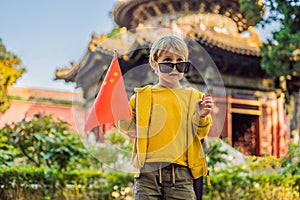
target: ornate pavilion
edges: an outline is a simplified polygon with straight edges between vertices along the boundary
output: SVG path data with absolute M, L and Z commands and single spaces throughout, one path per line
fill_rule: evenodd
M 252 27 L 256 24 L 250 24 L 245 18 L 245 13 L 240 13 L 238 0 L 226 1 L 191 0 L 187 1 L 183 0 L 123 0 L 117 2 L 112 12 L 115 22 L 121 27 L 117 36 L 109 38 L 106 34 L 93 35 L 86 51 L 80 62 L 66 69 L 56 70 L 56 79 L 63 79 L 67 82 L 76 82 L 77 87 L 82 88 L 87 108 L 91 105 L 100 87 L 104 75 L 111 61 L 115 48 L 119 55 L 119 60 L 125 83 L 128 96 L 132 95 L 133 88 L 142 85 L 155 83 L 155 77 L 148 64 L 149 45 L 159 36 L 170 34 L 170 30 L 185 36 L 195 43 L 200 44 L 213 60 L 221 76 L 226 91 L 226 95 L 219 93 L 220 83 L 212 81 L 211 86 L 215 94 L 216 110 L 222 110 L 226 115 L 221 127 L 213 127 L 209 135 L 226 138 L 229 145 L 236 147 L 246 155 L 262 155 L 269 154 L 279 156 L 286 154 L 289 137 L 289 121 L 285 112 L 281 89 L 277 87 L 273 78 L 267 76 L 260 66 L 260 50 L 261 42 L 259 37 Z M 200 89 L 205 88 L 206 82 L 196 69 L 192 68 L 186 76 L 186 80 Z M 201 64 L 203 70 L 209 71 L 209 64 L 201 61 L 200 48 L 192 48 L 191 59 L 194 63 Z M 214 73 L 210 73 L 209 79 L 214 81 Z

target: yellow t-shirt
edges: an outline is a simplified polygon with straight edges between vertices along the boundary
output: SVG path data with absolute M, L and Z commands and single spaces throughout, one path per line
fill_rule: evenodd
M 197 100 L 203 98 L 203 93 L 192 88 L 188 88 L 168 89 L 149 85 L 142 88 L 135 88 L 136 94 L 131 97 L 129 102 L 132 116 L 132 120 L 125 120 L 121 121 L 120 126 L 121 130 L 127 132 L 136 132 L 136 136 L 133 147 L 132 162 L 133 166 L 139 170 L 144 166 L 145 162 L 170 162 L 188 166 L 191 170 L 194 179 L 207 174 L 207 169 L 203 151 L 201 141 L 207 134 L 212 124 L 212 117 L 209 115 L 201 119 L 195 112 Z
M 146 162 L 167 162 L 176 163 L 182 165 L 187 165 L 187 158 L 186 154 L 187 146 L 187 119 L 189 107 L 190 90 L 183 88 L 169 89 L 171 88 L 163 88 L 155 85 L 152 89 L 152 106 L 150 123 L 148 135 L 148 141 L 146 158 Z

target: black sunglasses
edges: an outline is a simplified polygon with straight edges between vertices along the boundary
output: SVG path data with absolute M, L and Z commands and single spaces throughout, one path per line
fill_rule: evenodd
M 163 63 L 158 63 L 158 64 L 160 71 L 160 72 L 165 73 L 169 73 L 173 70 L 174 66 L 176 67 L 177 71 L 181 73 L 185 73 L 188 72 L 189 68 L 191 64 L 190 62 L 181 62 L 175 63 L 165 62 Z

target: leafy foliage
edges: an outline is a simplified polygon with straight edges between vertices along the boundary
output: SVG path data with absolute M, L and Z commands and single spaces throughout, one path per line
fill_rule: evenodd
M 133 183 L 133 175 L 130 173 L 118 172 L 114 171 L 104 172 L 97 170 L 86 169 L 62 171 L 55 169 L 50 169 L 44 166 L 38 167 L 19 167 L 0 167 L 0 192 L 3 198 L 8 199 L 86 199 L 132 199 Z M 280 163 L 288 161 L 284 159 L 289 159 L 293 162 L 298 154 L 299 150 L 292 145 L 292 154 L 288 157 L 283 159 L 279 159 L 269 156 L 265 159 L 262 157 L 250 157 L 247 164 L 228 166 L 221 169 L 211 175 L 212 187 L 207 187 L 204 183 L 204 195 L 203 199 L 211 199 L 215 200 L 224 199 L 250 199 L 254 200 L 259 199 L 299 199 L 300 174 L 291 174 L 286 170 L 286 165 Z
M 126 164 L 130 166 L 131 161 L 131 157 L 133 144 L 133 140 L 128 136 L 122 132 L 118 131 L 118 129 L 113 129 L 106 133 L 105 134 L 105 142 L 103 143 L 97 143 L 93 145 L 89 145 L 88 148 L 92 155 L 100 161 L 101 168 L 104 169 L 105 167 L 123 169 Z
M 42 165 L 45 165 L 51 168 L 57 168 L 60 170 L 65 169 L 68 167 L 73 167 L 69 164 L 78 162 L 88 154 L 86 150 L 83 146 L 77 134 L 69 130 L 66 122 L 58 119 L 57 121 L 51 116 L 44 116 L 40 113 L 33 116 L 31 120 L 24 119 L 23 121 L 15 123 L 11 125 L 6 125 L 4 128 L 0 129 L 0 134 L 1 138 L 7 138 L 7 145 L 12 145 L 22 153 L 16 157 L 21 157 L 25 156 L 27 159 L 27 163 L 38 167 Z
M 240 5 L 240 9 L 245 15 L 249 24 L 254 25 L 255 25 L 260 22 L 263 18 L 264 8 L 262 4 L 260 2 L 262 1 L 258 0 L 239 0 Z
M 250 156 L 245 164 L 229 166 L 220 169 L 211 176 L 212 188 L 205 188 L 207 199 L 261 199 L 299 199 L 300 191 L 300 164 L 299 160 L 300 144 L 289 144 L 289 155 L 286 156 L 279 159 L 274 156 L 268 155 L 262 157 Z
M 12 145 L 11 144 L 7 144 L 8 140 L 8 137 L 0 134 L 0 167 L 3 166 L 11 166 L 14 158 L 17 154 L 18 150 Z
M 300 142 L 299 142 L 295 144 L 290 144 L 289 147 L 289 155 L 286 157 L 282 157 L 281 160 L 282 166 L 283 168 L 282 173 L 285 174 L 298 175 L 300 176 Z
M 116 24 L 114 24 L 114 26 L 110 33 L 108 33 L 108 37 L 111 38 L 115 38 L 119 37 L 121 28 Z
M 281 175 L 274 173 L 268 173 L 252 174 L 246 167 L 242 165 L 232 166 L 222 170 L 215 174 L 215 176 L 211 176 L 212 187 L 203 189 L 206 193 L 204 199 L 212 199 L 217 200 L 221 199 L 242 200 L 255 200 L 264 199 L 268 200 L 277 199 L 287 200 L 294 199 L 299 199 L 300 195 L 299 190 L 300 176 L 295 176 Z
M 13 53 L 7 50 L 3 43 L 2 44 L 2 40 L 0 37 L 0 114 L 7 110 L 10 106 L 9 101 L 6 97 L 7 97 L 7 88 L 15 83 L 18 78 L 25 72 L 25 67 L 24 69 L 21 65 L 21 60 Z
M 300 73 L 300 35 L 299 29 L 300 25 L 300 4 L 296 5 L 296 1 L 287 0 L 285 1 L 281 0 L 277 0 L 277 10 L 283 17 L 279 19 L 282 26 L 280 30 L 273 33 L 273 40 L 269 40 L 267 44 L 264 44 L 262 48 L 261 47 L 262 59 L 261 64 L 263 69 L 265 69 L 268 74 L 278 77 L 281 76 L 291 75 L 295 72 Z
M 300 73 L 300 34 L 299 30 L 300 24 L 300 4 L 299 0 L 265 0 L 264 3 L 265 6 L 268 11 L 267 15 L 261 20 L 259 24 L 263 27 L 267 24 L 275 21 L 281 23 L 281 29 L 272 33 L 274 37 L 261 47 L 261 52 L 262 56 L 261 65 L 262 67 L 269 75 L 277 77 L 291 75 L 295 76 L 295 75 Z M 257 16 L 255 21 L 259 21 L 259 17 L 262 12 L 254 6 L 257 0 L 240 0 L 242 7 L 243 11 L 251 14 L 250 16 L 246 15 L 248 20 L 253 21 L 253 17 Z
M 213 173 L 215 170 L 215 165 L 223 163 L 225 164 L 229 161 L 225 158 L 228 157 L 228 151 L 226 150 L 222 150 L 221 148 L 221 144 L 220 142 L 216 142 L 213 140 L 209 140 L 210 146 L 212 146 L 212 147 L 206 157 L 207 162 L 207 166 L 212 169 Z
M 60 171 L 56 169 L 50 169 L 44 166 L 38 167 L 23 167 L 19 166 L 14 168 L 0 167 L 0 189 L 1 199 L 81 199 L 94 200 L 92 199 L 106 200 L 117 199 L 115 197 L 119 197 L 118 199 L 124 199 L 128 196 L 132 196 L 132 192 L 133 178 L 132 174 L 113 171 L 109 172 L 102 172 L 98 170 L 90 170 L 86 169 L 66 171 Z

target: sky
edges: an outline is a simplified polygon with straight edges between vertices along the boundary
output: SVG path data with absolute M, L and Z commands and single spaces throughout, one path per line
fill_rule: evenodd
M 37 88 L 66 91 L 72 91 L 76 88 L 74 83 L 67 83 L 63 80 L 55 80 L 55 70 L 68 67 L 73 60 L 77 64 L 85 52 L 91 39 L 91 35 L 94 33 L 98 34 L 110 32 L 114 24 L 113 18 L 109 14 L 117 1 L 115 0 L 0 0 L 1 11 L 0 14 L 0 38 L 7 49 L 20 57 L 27 72 L 17 81 L 15 85 L 24 87 Z
M 18 79 L 15 85 L 24 87 L 45 89 L 67 91 L 75 91 L 75 83 L 67 83 L 63 80 L 55 80 L 55 73 L 56 69 L 66 68 L 70 67 L 70 62 L 78 63 L 86 51 L 92 35 L 94 32 L 98 35 L 109 32 L 113 29 L 114 22 L 110 14 L 117 0 L 21 0 L 0 0 L 1 4 L 0 21 L 0 38 L 8 50 L 20 57 L 27 71 L 22 77 Z M 268 27 L 264 30 L 258 30 L 263 41 L 270 36 L 271 32 Z

